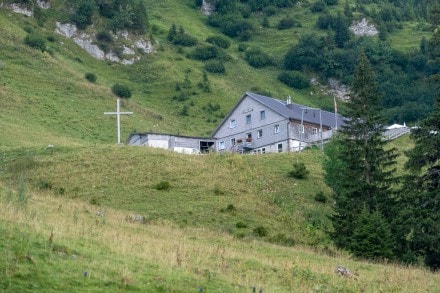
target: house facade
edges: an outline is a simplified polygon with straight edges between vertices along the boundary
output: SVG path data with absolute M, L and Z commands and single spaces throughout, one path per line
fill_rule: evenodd
M 297 104 L 291 102 L 290 97 L 284 101 L 249 92 L 246 92 L 236 105 L 215 130 L 212 137 L 216 144 L 216 151 L 221 152 L 263 153 L 299 151 L 306 147 L 314 145 L 321 145 L 332 137 L 336 130 L 343 122 L 343 117 L 334 113 Z
M 334 113 L 297 104 L 291 102 L 290 97 L 284 101 L 250 92 L 246 92 L 235 106 L 214 131 L 210 138 L 182 136 L 156 133 L 131 133 L 126 144 L 161 148 L 189 154 L 204 153 L 214 150 L 218 152 L 261 153 L 288 152 L 298 151 L 313 145 L 321 146 L 332 137 L 337 129 L 343 122 L 343 117 Z

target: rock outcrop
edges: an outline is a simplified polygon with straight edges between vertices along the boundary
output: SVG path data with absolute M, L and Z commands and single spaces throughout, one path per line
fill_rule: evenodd
M 353 23 L 349 28 L 352 33 L 357 36 L 375 36 L 379 34 L 379 32 L 376 27 L 372 24 L 369 24 L 367 19 L 363 18 L 362 20 L 356 23 Z
M 107 53 L 100 49 L 97 45 L 93 43 L 95 38 L 95 34 L 88 34 L 83 32 L 79 32 L 77 28 L 74 24 L 68 23 L 63 24 L 57 21 L 55 32 L 73 40 L 76 44 L 82 48 L 93 57 L 99 60 L 107 60 L 113 62 L 118 62 L 122 64 L 129 65 L 141 59 L 137 54 L 135 49 L 138 49 L 144 53 L 151 53 L 154 51 L 154 47 L 150 41 L 140 38 L 136 40 L 129 45 L 125 44 L 121 46 L 122 54 L 127 56 L 131 56 L 131 58 L 120 58 L 115 52 L 111 51 Z M 122 38 L 131 43 L 128 32 L 124 31 L 116 33 L 115 39 Z

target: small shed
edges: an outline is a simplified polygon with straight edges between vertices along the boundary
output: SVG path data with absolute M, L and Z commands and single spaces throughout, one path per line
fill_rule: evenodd
M 207 153 L 214 147 L 215 143 L 213 139 L 204 137 L 200 137 L 184 136 L 167 134 L 153 133 L 131 133 L 127 140 L 127 144 L 133 146 L 144 146 L 153 147 L 171 150 L 177 152 L 190 154 Z

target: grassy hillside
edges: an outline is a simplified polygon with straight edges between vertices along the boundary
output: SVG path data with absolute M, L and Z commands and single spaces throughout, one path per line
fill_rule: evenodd
M 236 39 L 226 51 L 232 59 L 225 63 L 226 75 L 208 74 L 210 92 L 203 91 L 197 84 L 204 81 L 203 63 L 186 58 L 191 49 L 172 46 L 166 40 L 168 30 L 174 22 L 202 42 L 209 36 L 219 34 L 194 7 L 194 0 L 147 1 L 146 5 L 157 51 L 128 66 L 94 59 L 70 40 L 54 33 L 56 20 L 64 7 L 63 1 L 50 1 L 57 9 L 41 27 L 35 19 L 0 8 L 0 291 L 14 292 L 99 291 L 193 292 L 202 287 L 211 292 L 249 292 L 253 286 L 268 292 L 360 292 L 435 292 L 440 284 L 439 276 L 420 268 L 407 268 L 392 264 L 375 264 L 353 259 L 348 255 L 335 249 L 328 236 L 332 201 L 328 187 L 323 182 L 321 165 L 324 155 L 314 149 L 298 154 L 273 154 L 261 156 L 220 155 L 188 156 L 162 150 L 114 145 L 116 141 L 116 122 L 114 117 L 104 116 L 102 112 L 115 110 L 115 98 L 110 89 L 116 82 L 128 85 L 134 95 L 123 103 L 123 110 L 134 111 L 134 116 L 122 118 L 122 140 L 132 131 L 147 131 L 208 136 L 245 91 L 254 90 L 282 98 L 290 94 L 294 101 L 316 107 L 331 107 L 334 100 L 315 88 L 299 91 L 287 87 L 277 80 L 279 70 L 274 67 L 254 69 L 245 62 Z M 303 33 L 318 32 L 314 26 L 317 16 L 306 6 L 285 10 L 301 20 L 302 27 L 284 31 L 273 28 L 262 30 L 246 45 L 261 47 L 281 63 L 281 57 Z M 413 23 L 403 23 L 404 29 L 390 36 L 394 47 L 409 51 L 418 46 L 423 35 Z M 36 32 L 47 40 L 48 50 L 42 52 L 23 44 L 28 32 Z M 295 161 L 304 162 L 311 173 L 306 180 L 297 180 L 287 176 Z M 177 101 L 176 85 L 189 81 L 187 100 Z M 340 263 L 357 274 L 352 278 L 343 278 L 333 272 Z M 407 136 L 393 143 L 402 151 L 412 145 Z M 85 73 L 94 73 L 98 78 L 96 84 L 85 80 Z M 315 195 L 323 191 L 327 202 L 315 201 Z M 268 17 L 273 27 L 284 15 Z M 142 223 L 126 221 L 134 214 L 142 218 Z M 189 107 L 189 116 L 180 115 L 185 104 Z M 252 20 L 259 23 L 263 16 L 256 14 Z M 399 163 L 403 163 L 406 157 L 400 156 Z M 208 105 L 218 105 L 217 111 Z M 341 4 L 333 10 L 342 10 Z

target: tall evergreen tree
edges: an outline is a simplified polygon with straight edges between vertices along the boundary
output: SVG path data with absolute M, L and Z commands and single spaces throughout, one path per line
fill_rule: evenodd
M 396 230 L 399 237 L 399 243 L 401 243 L 400 252 L 403 256 L 413 255 L 413 258 L 419 255 L 425 256 L 425 263 L 432 268 L 436 269 L 440 269 L 440 96 L 435 105 L 434 110 L 428 118 L 422 122 L 421 127 L 412 132 L 411 136 L 415 143 L 415 147 L 408 153 L 409 159 L 406 164 L 406 168 L 411 171 L 411 175 L 406 178 L 403 196 L 398 207 L 399 213 L 398 225 Z
M 326 182 L 333 189 L 335 202 L 334 214 L 332 219 L 335 230 L 333 236 L 335 243 L 342 248 L 351 249 L 355 231 L 359 216 L 364 208 L 371 213 L 377 212 L 387 219 L 390 215 L 391 192 L 390 188 L 393 181 L 393 167 L 396 155 L 394 149 L 386 150 L 382 134 L 382 119 L 380 115 L 380 96 L 372 67 L 363 51 L 361 52 L 355 73 L 349 102 L 347 103 L 348 117 L 339 135 L 327 152 L 328 158 L 324 165 Z

